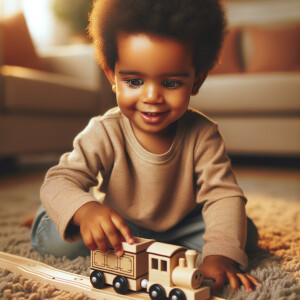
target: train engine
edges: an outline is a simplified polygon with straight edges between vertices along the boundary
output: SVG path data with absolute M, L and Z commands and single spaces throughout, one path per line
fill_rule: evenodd
M 203 279 L 202 273 L 196 266 L 197 251 L 193 250 L 188 250 L 184 247 L 156 242 L 149 246 L 147 250 L 148 256 L 148 280 L 144 279 L 141 283 L 144 288 L 147 288 L 147 291 L 151 299 L 160 300 L 167 298 L 171 300 L 202 300 L 209 299 L 210 295 L 210 291 L 208 287 L 201 287 Z

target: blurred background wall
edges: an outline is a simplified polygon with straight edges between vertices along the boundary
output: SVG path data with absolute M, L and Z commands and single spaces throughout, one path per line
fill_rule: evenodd
M 93 48 L 86 36 L 86 28 L 89 12 L 92 4 L 92 0 L 0 0 L 0 148 L 0 159 L 9 159 L 26 154 L 62 153 L 71 149 L 74 136 L 84 128 L 91 117 L 103 113 L 116 103 L 107 80 L 100 68 L 95 61 Z
M 67 0 L 63 1 L 59 0 L 0 0 L 0 17 L 7 17 L 19 11 L 23 11 L 25 15 L 27 23 L 35 45 L 39 48 L 43 47 L 60 45 L 70 43 L 70 38 L 75 31 L 84 31 L 83 27 L 86 26 L 87 14 L 91 7 L 92 1 L 90 0 L 79 0 L 71 1 Z
M 92 0 L 0 0 L 0 159 L 15 157 L 26 154 L 59 153 L 70 150 L 74 136 L 85 126 L 91 117 L 102 113 L 116 104 L 108 82 L 93 57 L 94 53 L 92 46 L 86 36 L 87 17 L 92 5 Z M 253 156 L 300 157 L 300 0 L 223 0 L 228 19 L 228 31 L 219 61 L 210 73 L 199 94 L 191 99 L 191 106 L 202 111 L 218 123 L 226 141 L 230 155 Z

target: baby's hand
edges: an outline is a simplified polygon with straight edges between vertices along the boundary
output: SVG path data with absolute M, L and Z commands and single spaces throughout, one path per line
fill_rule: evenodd
M 106 252 L 108 249 L 108 240 L 119 257 L 123 255 L 122 241 L 125 241 L 130 244 L 134 244 L 134 239 L 131 234 L 130 230 L 126 223 L 116 211 L 105 205 L 103 205 L 97 202 L 89 202 L 84 205 L 79 209 L 78 209 L 73 218 L 73 223 L 80 227 L 80 231 L 84 242 L 87 247 L 92 250 L 100 249 L 102 251 Z
M 214 279 L 215 281 L 214 291 L 219 292 L 222 288 L 225 282 L 229 282 L 232 291 L 236 291 L 239 287 L 241 283 L 244 285 L 248 293 L 252 292 L 254 287 L 260 284 L 258 280 L 254 277 L 248 274 L 240 272 L 237 267 L 237 263 L 234 261 L 226 257 L 217 255 L 213 255 L 211 256 L 207 256 L 204 261 L 199 267 L 203 274 L 204 278 Z

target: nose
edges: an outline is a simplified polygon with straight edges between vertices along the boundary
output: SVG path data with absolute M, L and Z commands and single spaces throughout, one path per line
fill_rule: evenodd
M 144 85 L 143 98 L 143 102 L 145 103 L 158 104 L 163 103 L 163 96 L 160 91 L 159 87 L 155 86 L 157 85 L 153 83 L 149 83 Z

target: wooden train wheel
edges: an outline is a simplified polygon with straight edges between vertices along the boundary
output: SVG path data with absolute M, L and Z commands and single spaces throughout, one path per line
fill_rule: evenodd
M 98 289 L 102 289 L 104 286 L 104 282 L 105 282 L 103 273 L 101 271 L 95 270 L 91 273 L 90 277 L 90 281 L 93 287 Z
M 169 300 L 186 300 L 186 297 L 183 291 L 179 289 L 174 289 L 170 292 L 169 296 Z
M 164 300 L 165 298 L 165 292 L 164 288 L 160 285 L 159 284 L 155 284 L 151 286 L 149 290 L 149 295 L 152 300 Z
M 127 279 L 123 276 L 116 276 L 113 281 L 113 287 L 115 291 L 119 294 L 126 294 L 128 291 L 128 284 Z

